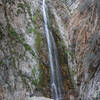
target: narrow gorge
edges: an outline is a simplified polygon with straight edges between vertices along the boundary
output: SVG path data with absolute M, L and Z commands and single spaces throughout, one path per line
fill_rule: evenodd
M 0 100 L 100 100 L 100 0 L 0 0 Z

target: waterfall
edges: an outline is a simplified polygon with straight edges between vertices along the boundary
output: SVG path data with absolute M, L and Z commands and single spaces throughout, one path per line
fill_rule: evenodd
M 46 5 L 45 0 L 43 0 L 43 13 L 44 23 L 46 35 L 48 47 L 49 57 L 50 67 L 50 71 L 51 75 L 50 73 L 51 81 L 51 89 L 52 97 L 56 100 L 62 100 L 63 96 L 63 90 L 61 76 L 59 63 L 58 58 L 58 54 L 56 44 L 53 36 L 49 31 L 48 27 L 48 23 L 46 11 Z

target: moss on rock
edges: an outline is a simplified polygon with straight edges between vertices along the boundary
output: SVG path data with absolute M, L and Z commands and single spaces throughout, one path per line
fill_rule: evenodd
M 40 19 L 40 14 L 40 10 L 37 10 L 37 11 L 33 17 L 32 21 L 33 21 L 34 28 L 33 31 L 36 36 L 36 38 L 35 45 L 38 52 L 40 52 L 41 48 L 41 36 L 39 32 L 38 31 L 39 27 L 38 22 L 39 24 L 38 20 L 39 17 Z M 39 18 L 39 22 L 40 20 Z

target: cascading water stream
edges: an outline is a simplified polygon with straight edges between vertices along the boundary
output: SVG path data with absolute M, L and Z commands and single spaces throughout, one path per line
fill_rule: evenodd
M 60 68 L 58 58 L 58 54 L 56 45 L 52 34 L 50 34 L 48 27 L 48 22 L 46 12 L 46 5 L 45 0 L 43 0 L 43 13 L 44 23 L 46 35 L 48 47 L 49 55 L 50 66 L 51 80 L 51 89 L 52 95 L 55 100 L 61 100 L 63 97 L 62 92 L 63 94 L 62 82 L 60 72 Z

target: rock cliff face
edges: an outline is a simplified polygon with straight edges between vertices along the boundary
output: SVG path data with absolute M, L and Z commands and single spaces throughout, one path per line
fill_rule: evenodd
M 0 100 L 34 100 L 38 99 L 42 100 L 42 98 L 38 98 L 34 99 L 29 97 L 36 96 L 41 96 L 50 97 L 50 74 L 49 67 L 48 52 L 46 38 L 44 28 L 43 16 L 42 11 L 42 0 L 0 0 Z M 99 15 L 100 9 L 100 0 L 83 0 L 85 1 L 79 0 L 46 0 L 47 7 L 48 19 L 49 23 L 48 26 L 50 31 L 53 35 L 55 39 L 59 55 L 59 61 L 61 68 L 63 84 L 64 89 L 65 99 L 63 100 L 100 100 L 100 13 Z
M 0 51 L 0 100 L 9 100 L 24 100 L 29 98 L 26 97 L 34 95 L 33 94 L 33 90 L 35 91 L 36 88 L 41 88 L 42 74 L 41 67 L 40 69 L 41 64 L 39 58 L 38 50 L 40 50 L 41 36 L 40 32 L 39 31 L 43 29 L 39 29 L 38 26 L 41 25 L 40 20 L 41 17 L 38 18 L 39 15 L 40 17 L 40 13 L 39 4 L 37 0 L 32 1 L 16 0 L 15 1 L 11 0 L 0 0 L 0 48 L 1 46 Z M 40 95 L 37 90 L 37 96 L 38 94 Z M 39 25 L 37 25 L 37 20 L 38 22 Z
M 100 11 L 100 1 L 91 1 L 93 0 L 87 1 L 86 0 L 84 1 L 85 2 L 81 1 L 79 6 L 78 8 L 78 12 L 77 12 L 74 14 L 72 16 L 69 22 L 69 24 L 67 28 L 66 37 L 68 41 L 68 47 L 71 51 L 73 55 L 72 57 L 70 56 L 68 57 L 72 58 L 69 60 L 69 64 L 70 70 L 72 74 L 72 77 L 74 81 L 75 87 L 77 87 L 77 90 L 80 91 L 80 95 L 82 100 L 99 100 L 100 98 L 100 14 L 97 12 Z M 99 4 L 99 8 L 98 6 Z

